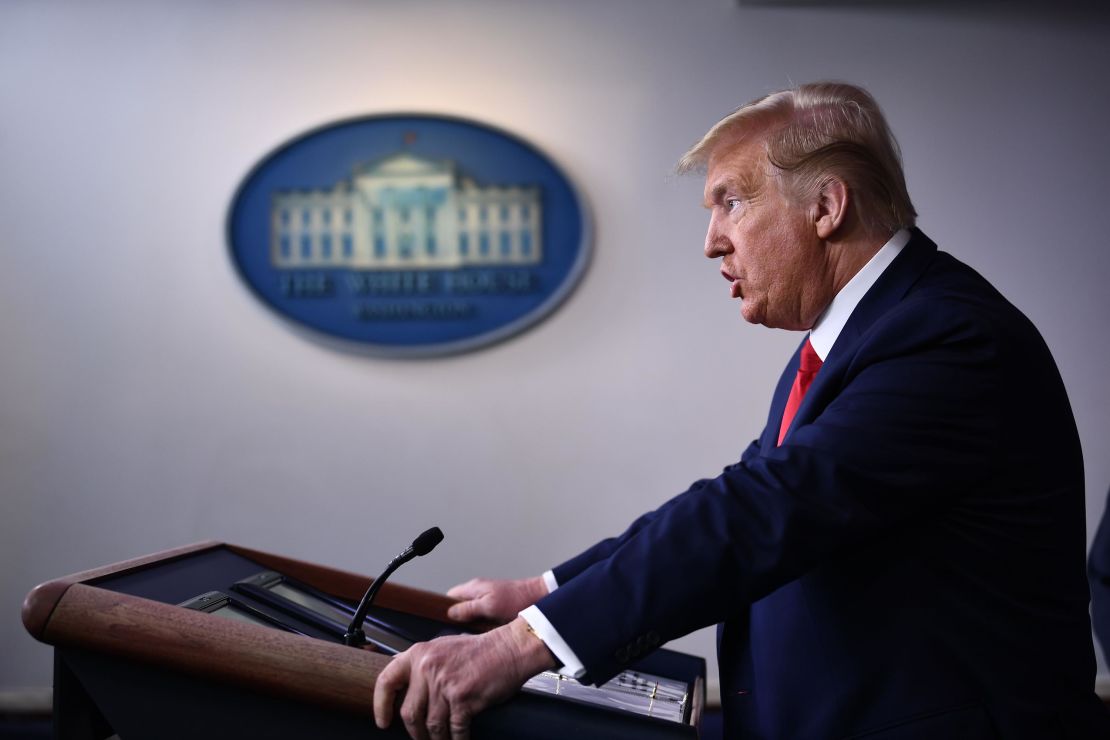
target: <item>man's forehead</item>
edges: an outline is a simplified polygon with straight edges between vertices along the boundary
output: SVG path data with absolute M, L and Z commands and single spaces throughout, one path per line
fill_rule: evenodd
M 763 138 L 758 132 L 739 131 L 725 135 L 712 147 L 706 160 L 708 172 L 724 163 L 738 163 L 745 160 L 758 161 L 765 157 Z
M 722 189 L 735 185 L 753 187 L 762 180 L 767 168 L 767 156 L 760 137 L 751 135 L 741 136 L 734 135 L 714 146 L 707 161 L 707 170 L 704 190 L 707 202 L 712 202 Z

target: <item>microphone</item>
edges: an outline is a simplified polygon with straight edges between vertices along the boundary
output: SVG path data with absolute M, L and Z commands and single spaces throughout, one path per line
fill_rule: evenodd
M 379 577 L 372 582 L 362 599 L 351 623 L 343 638 L 345 645 L 359 647 L 366 643 L 366 637 L 362 627 L 371 603 L 387 578 L 400 566 L 417 557 L 424 556 L 433 550 L 445 537 L 439 527 L 433 527 L 420 534 L 413 542 L 393 559 Z
M 432 551 L 444 538 L 442 531 L 437 527 L 433 527 L 420 534 L 407 549 L 397 557 L 405 559 L 401 562 L 406 562 L 414 557 L 424 556 Z

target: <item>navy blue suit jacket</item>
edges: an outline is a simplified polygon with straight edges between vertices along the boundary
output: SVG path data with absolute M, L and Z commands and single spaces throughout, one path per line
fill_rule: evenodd
M 1085 573 L 1083 472 L 1080 445 L 1066 393 L 1050 353 L 1033 325 L 982 278 L 915 230 L 912 240 L 859 303 L 816 377 L 781 447 L 775 446 L 779 425 L 799 359 L 796 352 L 777 385 L 764 433 L 717 478 L 702 480 L 631 526 L 554 569 L 560 587 L 537 604 L 588 669 L 587 681 L 604 681 L 658 644 L 716 622 L 726 737 L 794 740 L 865 737 L 875 740 L 919 738 L 1110 738 L 1110 719 L 1093 693 L 1094 668 Z

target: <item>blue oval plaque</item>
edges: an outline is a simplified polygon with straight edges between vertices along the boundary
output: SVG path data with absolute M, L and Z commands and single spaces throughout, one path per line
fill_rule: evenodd
M 251 171 L 235 195 L 227 222 L 232 259 L 247 284 L 266 305 L 299 325 L 391 355 L 434 355 L 460 351 L 495 342 L 522 330 L 549 314 L 571 291 L 587 265 L 589 251 L 584 210 L 571 184 L 548 158 L 519 138 L 475 122 L 438 116 L 383 115 L 338 122 L 301 135 L 268 156 Z

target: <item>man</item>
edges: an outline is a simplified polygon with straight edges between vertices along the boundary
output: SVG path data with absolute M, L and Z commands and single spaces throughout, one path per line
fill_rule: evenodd
M 586 682 L 601 683 L 662 642 L 710 624 L 720 624 L 718 646 L 726 737 L 802 739 L 815 738 L 1110 738 L 1110 722 L 1092 690 L 1094 669 L 1084 564 L 1083 472 L 1079 441 L 1066 394 L 1053 360 L 1033 325 L 987 283 L 916 230 L 896 144 L 872 96 L 853 86 L 825 82 L 771 94 L 724 118 L 682 159 L 680 171 L 706 167 L 705 204 L 711 214 L 704 253 L 717 260 L 746 321 L 809 333 L 777 384 L 765 430 L 721 476 L 701 481 L 632 524 L 624 534 L 596 545 L 542 577 L 520 581 L 471 581 L 452 590 L 454 619 L 491 618 L 506 624 L 486 634 L 424 643 L 394 659 L 375 687 L 375 714 L 380 727 L 389 723 L 398 696 L 401 716 L 413 738 L 465 737 L 473 713 L 510 695 L 529 675 L 554 665 Z M 716 368 L 722 387 L 736 381 L 736 369 Z

